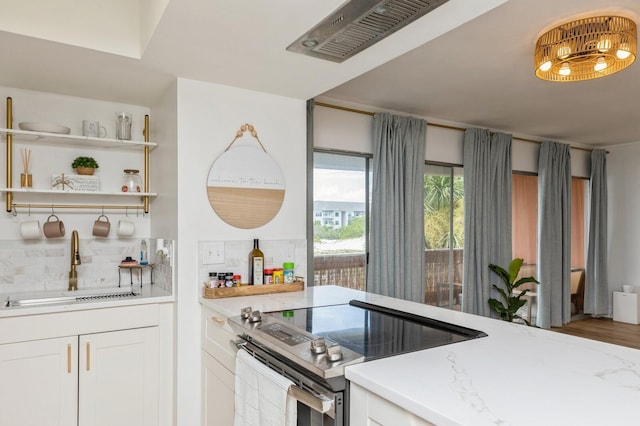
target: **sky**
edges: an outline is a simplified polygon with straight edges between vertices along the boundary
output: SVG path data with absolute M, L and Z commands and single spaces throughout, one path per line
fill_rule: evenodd
M 361 171 L 350 171 L 319 169 L 314 169 L 314 200 L 321 201 L 338 201 L 365 202 L 365 174 Z

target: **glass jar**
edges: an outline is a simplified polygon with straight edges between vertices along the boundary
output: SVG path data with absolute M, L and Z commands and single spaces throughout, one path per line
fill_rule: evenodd
M 139 170 L 133 169 L 125 169 L 123 172 L 122 182 L 122 186 L 121 188 L 122 192 L 141 192 L 142 183 L 141 178 L 139 174 Z

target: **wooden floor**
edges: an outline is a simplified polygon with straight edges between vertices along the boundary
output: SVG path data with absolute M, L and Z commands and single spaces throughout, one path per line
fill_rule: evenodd
M 619 345 L 633 348 L 640 349 L 640 325 L 636 325 L 619 322 L 615 322 L 611 319 L 607 318 L 586 318 L 575 320 L 560 328 L 550 328 L 553 331 Z

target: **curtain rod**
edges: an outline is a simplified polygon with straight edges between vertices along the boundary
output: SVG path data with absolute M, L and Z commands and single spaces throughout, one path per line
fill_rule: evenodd
M 368 111 L 351 108 L 320 102 L 314 102 L 314 105 L 329 108 L 366 115 L 374 116 L 375 112 Z M 448 129 L 461 131 L 465 131 L 467 129 L 462 127 L 446 125 L 434 123 L 427 123 L 427 126 L 430 126 Z M 531 143 L 541 144 L 543 142 L 536 140 L 517 137 L 513 137 L 512 139 L 521 141 Z M 580 147 L 570 147 L 570 149 L 580 150 L 590 152 L 594 149 Z

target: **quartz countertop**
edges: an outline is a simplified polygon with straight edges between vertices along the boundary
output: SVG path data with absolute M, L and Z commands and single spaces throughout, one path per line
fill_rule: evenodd
M 416 415 L 437 425 L 536 425 L 567 424 L 597 425 L 610 424 L 624 425 L 637 424 L 640 418 L 636 403 L 640 400 L 640 351 L 536 328 L 333 286 L 307 288 L 303 292 L 221 299 L 201 299 L 201 303 L 230 316 L 238 315 L 242 307 L 249 306 L 262 311 L 267 311 L 345 303 L 354 298 L 483 331 L 487 337 L 362 363 L 345 368 L 347 379 Z
M 0 318 L 30 315 L 34 315 L 92 309 L 139 305 L 144 304 L 173 302 L 174 298 L 170 293 L 155 285 L 146 284 L 142 286 L 136 285 L 129 285 L 118 287 L 81 289 L 72 292 L 66 291 L 29 292 L 15 293 L 3 293 L 0 297 Z M 132 291 L 141 294 L 135 297 L 110 300 L 99 299 L 79 302 L 73 301 L 61 303 L 43 304 L 38 304 L 26 306 L 6 306 L 7 299 L 16 300 L 49 298 L 74 296 L 79 297 L 110 293 L 125 292 Z

